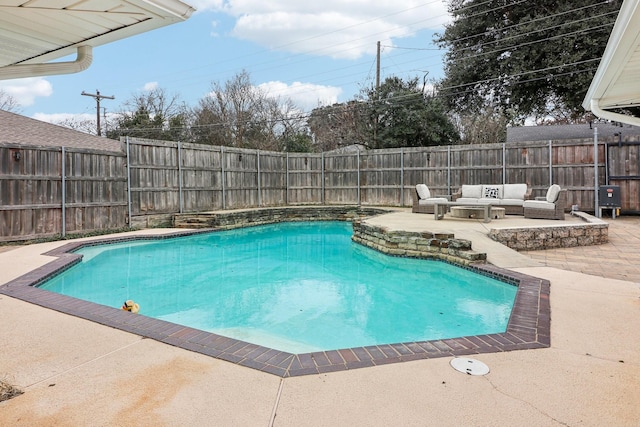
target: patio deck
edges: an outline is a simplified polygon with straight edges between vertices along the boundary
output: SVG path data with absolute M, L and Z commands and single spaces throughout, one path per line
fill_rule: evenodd
M 485 237 L 491 227 L 520 226 L 524 223 L 542 225 L 545 221 L 511 217 L 486 224 L 473 220 L 434 221 L 432 216 L 402 211 L 370 219 L 373 223 L 407 231 L 452 231 L 457 237 L 472 240 L 474 250 L 486 252 L 488 261 L 500 267 L 551 281 L 551 348 L 475 355 L 492 370 L 482 378 L 462 374 L 449 367 L 449 357 L 292 378 L 282 378 L 192 352 L 0 295 L 0 377 L 25 390 L 25 394 L 0 404 L 0 420 L 10 425 L 237 425 L 312 426 L 337 425 L 557 425 L 635 425 L 640 416 L 640 282 L 640 218 L 622 217 L 609 222 L 609 243 L 599 246 L 519 253 Z M 41 254 L 69 242 L 53 242 L 0 250 L 0 285 L 49 262 L 52 258 Z M 134 232 L 140 234 L 174 231 L 157 229 Z

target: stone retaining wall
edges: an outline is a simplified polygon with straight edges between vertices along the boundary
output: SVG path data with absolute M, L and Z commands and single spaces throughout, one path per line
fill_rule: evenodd
M 457 264 L 468 265 L 474 262 L 486 262 L 486 254 L 476 252 L 471 249 L 471 242 L 463 239 L 457 239 L 450 233 L 391 231 L 385 228 L 371 225 L 357 219 L 353 224 L 353 241 L 387 254 L 396 256 L 445 260 Z
M 604 244 L 608 242 L 608 224 L 602 221 L 574 225 L 565 225 L 521 228 L 514 228 L 492 229 L 488 234 L 490 238 L 515 250 L 539 250 Z
M 145 228 L 168 228 L 173 227 L 173 220 L 174 214 L 159 214 L 155 215 L 133 216 L 130 222 L 130 227 L 138 229 Z
M 248 226 L 294 221 L 330 221 L 334 220 L 351 221 L 388 212 L 386 209 L 354 206 L 300 206 L 294 207 L 268 208 L 212 212 L 208 213 L 180 214 L 174 214 L 174 227 L 181 228 L 202 228 L 229 229 Z

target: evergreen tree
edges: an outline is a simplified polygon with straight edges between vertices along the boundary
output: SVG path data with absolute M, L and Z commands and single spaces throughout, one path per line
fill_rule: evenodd
M 445 57 L 445 79 L 441 82 L 440 93 L 449 108 L 458 112 L 476 112 L 491 108 L 497 109 L 506 114 L 511 123 L 521 123 L 526 117 L 568 116 L 575 119 L 583 115 L 581 104 L 595 72 L 621 5 L 621 0 L 574 0 L 570 1 L 542 0 L 533 1 L 515 0 L 449 0 L 449 11 L 454 19 L 436 39 L 437 44 L 449 50 Z
M 445 110 L 439 99 L 424 93 L 424 88 L 420 87 L 417 77 L 407 81 L 397 77 L 389 77 L 377 88 L 372 88 L 364 93 L 368 99 L 370 127 L 373 131 L 371 148 L 415 147 L 454 144 L 459 141 L 459 136 L 453 124 L 445 114 Z
M 124 110 L 115 114 L 110 123 L 112 127 L 105 132 L 109 138 L 117 139 L 121 136 L 126 136 L 173 141 L 189 141 L 188 124 L 189 113 L 186 104 L 180 100 L 178 95 L 168 95 L 164 88 L 156 88 L 151 90 L 133 94 L 131 98 L 124 102 Z

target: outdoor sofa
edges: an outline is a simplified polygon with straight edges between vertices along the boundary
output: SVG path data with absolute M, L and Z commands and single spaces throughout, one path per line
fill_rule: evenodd
M 413 207 L 412 212 L 417 213 L 433 213 L 435 202 L 453 202 L 457 205 L 462 206 L 467 205 L 490 204 L 495 207 L 504 208 L 507 215 L 524 215 L 523 205 L 525 201 L 531 199 L 531 195 L 532 189 L 525 184 L 476 185 L 462 185 L 459 191 L 450 196 L 440 196 L 432 195 L 426 184 L 418 184 L 416 187 L 416 193 L 413 200 Z
M 472 204 L 479 204 L 486 203 L 496 207 L 504 208 L 507 215 L 524 215 L 523 205 L 525 201 L 531 199 L 531 195 L 532 189 L 522 182 L 518 184 L 475 185 L 462 185 L 459 191 L 452 195 L 452 201 L 459 205 Z

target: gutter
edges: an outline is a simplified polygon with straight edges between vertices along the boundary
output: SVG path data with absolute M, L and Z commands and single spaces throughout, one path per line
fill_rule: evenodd
M 623 123 L 636 126 L 640 126 L 640 117 L 626 115 L 605 110 L 599 107 L 599 99 L 591 99 L 590 105 L 590 109 L 594 114 L 600 118 Z
M 77 73 L 85 70 L 91 65 L 93 57 L 92 52 L 92 47 L 87 45 L 77 46 L 77 57 L 75 61 L 31 64 L 17 64 L 0 67 L 0 80 L 16 79 L 17 78 L 56 75 Z

